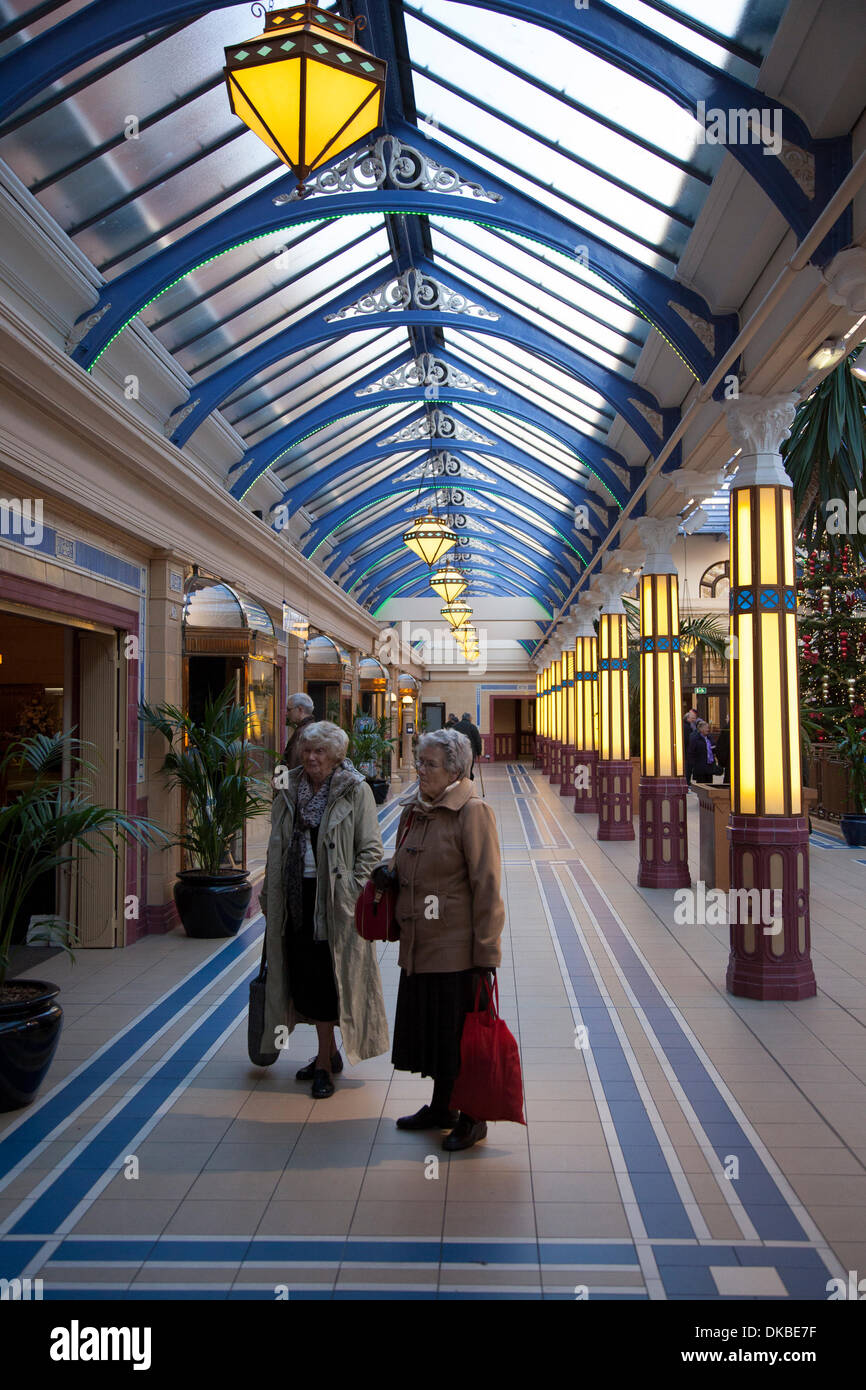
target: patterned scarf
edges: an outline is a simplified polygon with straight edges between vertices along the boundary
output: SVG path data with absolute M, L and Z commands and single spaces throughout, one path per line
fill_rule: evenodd
M 304 772 L 299 779 L 292 837 L 288 850 L 286 865 L 286 896 L 290 929 L 297 934 L 303 927 L 303 891 L 304 865 L 307 834 L 319 826 L 327 805 L 333 775 L 333 771 L 318 788 L 314 788 Z

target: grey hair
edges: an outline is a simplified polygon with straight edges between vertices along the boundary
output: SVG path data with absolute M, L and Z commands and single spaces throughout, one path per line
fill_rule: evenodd
M 301 730 L 298 741 L 299 749 L 307 748 L 310 744 L 320 744 L 333 759 L 338 763 L 342 762 L 346 755 L 349 742 L 347 733 L 337 725 L 328 721 L 318 721 L 306 726 Z
M 467 777 L 471 771 L 473 754 L 470 740 L 457 729 L 442 728 L 438 730 L 425 733 L 418 738 L 417 750 L 420 755 L 426 747 L 434 746 L 442 749 L 444 765 L 447 771 L 457 780 Z
M 314 703 L 310 696 L 304 692 L 299 692 L 290 696 L 287 702 L 287 710 L 297 706 L 311 713 L 314 708 Z

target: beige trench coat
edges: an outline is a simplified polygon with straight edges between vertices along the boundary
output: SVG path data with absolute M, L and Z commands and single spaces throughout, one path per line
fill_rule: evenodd
M 362 775 L 346 762 L 336 768 L 318 834 L 316 913 L 318 929 L 328 936 L 340 1004 L 339 1024 L 346 1056 L 351 1064 L 387 1052 L 389 1036 L 377 958 L 377 943 L 363 941 L 354 927 L 354 904 L 373 868 L 382 861 L 383 851 L 373 795 Z M 298 784 L 303 771 L 300 767 L 289 772 L 289 787 L 275 793 L 264 883 L 259 900 L 266 919 L 267 978 L 262 1052 L 273 1051 L 277 1027 L 284 1026 L 291 1032 L 297 1023 L 311 1022 L 294 1009 L 283 946 L 286 923 L 285 862 L 292 836 Z

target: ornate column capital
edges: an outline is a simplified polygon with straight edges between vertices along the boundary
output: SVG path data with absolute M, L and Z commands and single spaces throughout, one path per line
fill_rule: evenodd
M 622 595 L 634 587 L 637 579 L 632 575 L 621 572 L 616 572 L 599 576 L 596 582 L 596 586 L 601 596 L 601 613 L 616 614 L 623 614 L 625 610 L 622 601 Z
M 828 288 L 828 298 L 832 304 L 844 307 L 853 314 L 860 315 L 866 313 L 866 247 L 850 247 L 838 253 L 826 269 L 823 276 Z
M 663 518 L 643 517 L 636 519 L 635 523 L 640 542 L 645 552 L 643 574 L 678 573 L 671 556 L 671 550 L 681 523 L 678 516 Z
M 784 469 L 779 451 L 781 444 L 789 436 L 799 397 L 794 393 L 769 396 L 745 394 L 726 402 L 726 417 L 729 431 L 734 442 L 743 452 L 731 489 L 754 485 L 792 486 L 791 481 Z

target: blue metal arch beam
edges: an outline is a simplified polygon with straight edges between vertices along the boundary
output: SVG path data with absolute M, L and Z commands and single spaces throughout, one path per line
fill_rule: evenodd
M 449 314 L 437 309 L 391 309 L 344 319 L 331 318 L 383 284 L 381 274 L 369 278 L 349 292 L 334 298 L 314 314 L 310 314 L 196 384 L 187 403 L 174 413 L 180 418 L 170 438 L 180 448 L 210 414 L 247 381 L 295 352 L 356 332 L 417 325 L 437 328 L 458 327 L 463 332 L 492 334 L 544 358 L 602 396 L 621 416 L 653 455 L 659 451 L 666 433 L 673 429 L 680 416 L 677 409 L 662 410 L 654 396 L 643 387 L 607 369 L 519 315 L 434 264 L 425 262 L 419 270 L 496 315 L 495 320 L 460 314 Z M 659 416 L 662 430 L 657 431 L 640 408 Z
M 368 607 L 383 590 L 403 581 L 410 582 L 407 577 L 414 574 L 422 587 L 429 586 L 429 571 L 422 561 L 407 551 L 405 558 L 378 568 L 376 573 L 364 575 L 364 581 L 355 597 Z M 545 603 L 554 606 L 564 597 L 561 580 L 552 578 L 549 563 L 535 570 L 522 563 L 509 554 L 505 557 L 511 582 L 520 584 L 523 589 L 543 598 Z M 490 556 L 483 552 L 474 553 L 468 569 L 470 573 L 477 571 L 487 576 L 498 578 L 499 556 Z M 385 558 L 391 542 L 385 541 L 372 554 Z M 411 558 L 413 563 L 407 565 L 406 560 Z
M 699 100 L 716 109 L 750 109 L 761 94 L 726 72 L 717 70 L 677 45 L 598 0 L 576 12 L 572 0 L 468 0 L 477 7 L 543 26 L 597 55 L 659 91 L 696 116 Z M 133 0 L 98 0 L 0 60 L 0 120 L 5 119 L 29 99 L 88 60 L 142 34 L 234 4 L 233 0 L 151 0 L 145 7 Z M 774 103 L 782 114 L 783 136 L 815 156 L 816 186 L 814 199 L 808 199 L 777 157 L 765 158 L 762 147 L 732 143 L 727 149 L 749 171 L 801 237 L 850 166 L 850 141 L 813 141 L 807 128 L 793 112 Z M 840 236 L 850 235 L 850 227 L 840 229 Z M 370 0 L 362 0 L 363 8 L 369 10 Z
M 780 112 L 782 143 L 778 154 L 764 152 L 769 146 L 732 141 L 725 146 L 729 154 L 748 171 L 802 239 L 851 168 L 851 139 L 816 140 L 796 113 L 725 71 L 720 70 L 600 0 L 577 8 L 572 0 L 466 0 L 474 6 L 543 26 L 570 40 L 665 95 L 697 119 L 701 101 L 705 110 L 726 113 L 758 107 Z M 809 199 L 781 159 L 785 143 L 801 147 L 815 159 L 815 194 Z M 851 207 L 836 226 L 836 236 L 825 244 L 824 261 L 849 241 Z
M 234 496 L 242 498 L 256 480 L 301 441 L 344 418 L 391 406 L 415 402 L 425 402 L 446 406 L 452 402 L 516 417 L 550 435 L 588 464 L 621 505 L 625 503 L 630 491 L 610 467 L 610 463 L 629 468 L 623 456 L 569 426 L 531 401 L 463 362 L 452 352 L 437 351 L 438 358 L 468 373 L 495 391 L 495 398 L 483 393 L 443 387 L 431 397 L 429 388 L 417 387 L 384 391 L 374 397 L 357 395 L 360 390 L 407 363 L 406 352 L 397 355 L 362 378 L 300 416 L 256 446 L 229 470 L 229 475 L 243 469 L 231 490 Z
M 392 541 L 387 541 L 363 557 L 339 581 L 342 587 L 360 602 L 365 602 L 371 594 L 411 573 L 418 572 L 418 582 L 429 586 L 429 569 L 406 549 L 395 558 L 391 549 Z M 495 557 L 488 556 L 483 552 L 473 552 L 471 561 L 464 567 L 470 575 L 480 568 L 498 578 L 500 566 L 545 596 L 545 601 L 552 602 L 563 600 L 568 590 L 550 564 L 543 562 L 537 566 L 521 560 L 504 550 Z
M 380 502 L 402 494 L 409 499 L 417 494 L 418 488 L 387 483 L 365 494 L 366 499 L 360 507 L 355 502 L 347 503 L 329 518 L 314 526 L 301 541 L 302 552 L 309 557 L 313 555 L 322 543 L 350 519 Z M 399 534 L 401 529 L 407 529 L 414 517 L 409 517 L 398 501 L 387 512 L 333 545 L 325 566 L 328 573 L 339 568 L 347 553 L 386 533 Z M 476 490 L 482 491 L 494 510 L 485 512 L 477 519 L 492 526 L 511 527 L 534 546 L 539 545 L 539 537 L 527 529 L 532 523 L 508 510 L 504 499 L 488 486 L 472 485 Z M 533 509 L 555 532 L 563 542 L 563 556 L 568 559 L 579 574 L 581 565 L 589 561 L 560 528 L 567 525 L 567 518 L 535 501 Z M 396 512 L 403 514 L 391 521 L 391 515 Z M 467 524 L 465 529 L 468 534 L 474 529 Z M 544 553 L 531 550 L 532 557 Z M 471 544 L 471 536 L 466 543 Z
M 417 191 L 363 191 L 315 196 L 275 207 L 274 197 L 295 194 L 297 184 L 291 175 L 280 178 L 113 280 L 100 293 L 96 305 L 79 319 L 87 328 L 71 356 L 88 371 L 112 340 L 144 307 L 199 266 L 251 240 L 312 221 L 356 214 L 401 213 L 475 221 L 534 240 L 576 260 L 577 237 L 589 258 L 589 268 L 614 287 L 672 344 L 696 376 L 704 380 L 737 333 L 737 315 L 714 316 L 702 296 L 604 241 L 578 222 L 562 217 L 402 121 L 394 121 L 392 132 L 426 155 L 453 168 L 470 182 L 479 183 L 501 201 L 471 200 L 455 195 Z M 706 322 L 714 331 L 715 353 L 711 353 L 674 305 Z
M 485 460 L 490 459 L 490 471 L 495 474 L 495 462 L 500 459 L 551 485 L 569 502 L 586 501 L 605 512 L 605 526 L 610 527 L 610 510 L 601 499 L 587 491 L 577 479 L 569 480 L 528 454 L 503 441 L 485 444 L 434 437 L 429 443 L 435 451 L 444 449 L 458 457 L 468 450 Z M 314 473 L 304 483 L 286 492 L 280 502 L 272 507 L 288 506 L 293 514 L 309 498 L 315 496 L 327 482 L 348 474 L 390 455 L 410 452 L 415 446 L 401 442 L 379 445 L 371 442 L 358 451 L 339 458 L 326 469 Z M 475 480 L 458 475 L 438 477 L 437 488 L 475 486 Z M 513 480 L 500 479 L 502 490 L 507 495 L 510 488 L 534 502 L 536 494 Z M 395 485 L 397 473 L 402 471 L 402 466 L 388 474 Z M 418 460 L 406 460 L 406 468 L 418 467 Z M 332 514 L 327 511 L 322 511 L 323 520 Z
M 531 524 L 524 517 L 510 513 L 507 503 L 517 501 L 555 531 L 586 564 L 589 557 L 570 542 L 565 533 L 570 518 L 528 494 L 513 499 L 490 485 L 474 483 L 465 490 L 482 495 L 493 510 L 475 515 L 471 507 L 450 508 L 448 514 L 468 515 L 486 523 L 503 516 L 513 518 L 515 524 L 525 526 Z M 301 541 L 302 552 L 308 556 L 313 555 L 323 540 L 330 537 L 351 518 L 384 500 L 394 498 L 411 499 L 422 493 L 439 492 L 439 484 L 435 483 L 419 488 L 415 485 L 386 482 L 365 492 L 363 504 L 359 507 L 356 500 L 347 503 L 315 524 Z M 357 547 L 376 535 L 390 522 L 381 516 L 367 527 L 334 545 L 325 567 L 328 573 L 339 566 L 341 556 L 347 547 Z M 400 503 L 395 500 L 393 510 L 403 510 Z M 474 529 L 468 524 L 464 529 L 468 532 Z M 408 530 L 411 520 L 403 526 Z

